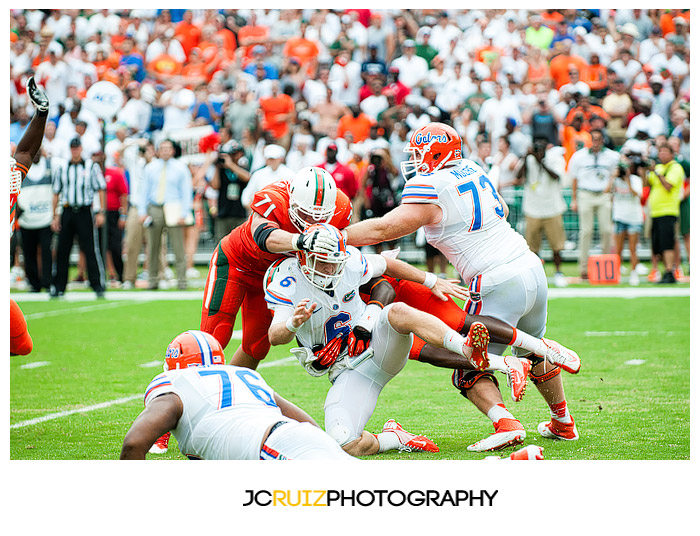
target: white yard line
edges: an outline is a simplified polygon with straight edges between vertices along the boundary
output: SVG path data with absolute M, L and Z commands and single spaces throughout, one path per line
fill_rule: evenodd
M 111 309 L 131 304 L 128 302 L 108 302 L 98 304 L 80 307 L 63 309 L 29 314 L 25 315 L 26 320 L 33 320 L 76 313 L 81 313 L 104 309 Z
M 138 394 L 109 401 L 81 408 L 49 414 L 44 416 L 16 423 L 10 426 L 10 429 L 20 428 L 40 423 L 59 418 L 68 416 L 79 413 L 85 413 L 132 401 L 143 396 L 142 394 Z
M 561 288 L 548 288 L 548 299 L 569 298 L 628 298 L 651 297 L 690 297 L 690 287 L 601 287 Z M 106 293 L 107 303 L 129 301 L 173 301 L 202 300 L 203 291 L 199 290 L 185 291 L 127 291 L 113 290 Z M 49 302 L 48 296 L 44 293 L 11 293 L 11 297 L 19 303 L 26 302 Z M 62 300 L 69 302 L 95 302 L 94 294 L 85 292 L 67 292 Z
M 126 403 L 136 399 L 142 398 L 144 394 L 137 394 L 81 408 L 54 413 L 40 417 L 16 423 L 10 426 L 10 429 L 14 429 L 33 425 L 79 413 L 86 413 L 116 405 Z M 263 368 L 284 365 L 297 360 L 293 355 L 288 357 L 273 361 L 261 363 L 257 368 Z

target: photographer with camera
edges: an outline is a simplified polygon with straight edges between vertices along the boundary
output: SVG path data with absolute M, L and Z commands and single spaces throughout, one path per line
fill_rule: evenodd
M 668 143 L 663 143 L 658 148 L 658 155 L 659 163 L 648 173 L 646 182 L 650 187 L 648 201 L 652 223 L 651 231 L 652 245 L 652 254 L 664 264 L 665 272 L 660 283 L 675 283 L 676 279 L 674 275 L 675 247 L 676 240 L 675 225 L 680 213 L 680 192 L 685 179 L 685 173 L 681 164 L 674 159 L 675 153 L 672 146 Z
M 250 179 L 249 160 L 242 145 L 232 138 L 222 146 L 214 166 L 214 173 L 209 186 L 218 192 L 218 198 L 212 215 L 215 223 L 215 238 L 217 243 L 234 228 L 244 222 L 247 216 L 245 208 L 241 201 L 241 193 Z
M 390 155 L 386 149 L 376 149 L 369 154 L 369 164 L 364 172 L 360 182 L 360 194 L 363 198 L 361 219 L 366 219 L 380 217 L 387 213 L 397 205 L 393 183 L 397 175 L 397 171 L 391 159 Z M 377 244 L 375 248 L 378 254 L 383 249 L 382 244 Z M 393 248 L 396 244 L 392 242 L 389 247 Z
M 639 283 L 637 248 L 638 240 L 643 230 L 643 211 L 641 203 L 641 198 L 643 187 L 643 180 L 646 176 L 646 171 L 649 164 L 640 154 L 633 153 L 628 155 L 622 155 L 621 160 L 610 179 L 606 192 L 612 192 L 612 217 L 614 228 L 615 251 L 620 258 L 620 265 L 622 265 L 622 253 L 625 241 L 627 239 L 629 249 L 630 261 L 630 269 L 629 284 L 636 287 Z
M 563 214 L 567 209 L 561 190 L 561 179 L 564 175 L 565 163 L 563 156 L 560 152 L 547 150 L 548 142 L 544 139 L 535 139 L 517 173 L 517 184 L 524 185 L 523 202 L 523 212 L 525 216 L 526 228 L 525 237 L 529 247 L 534 253 L 539 254 L 542 235 L 545 235 L 552 250 L 552 258 L 555 268 L 554 282 L 557 287 L 563 287 L 568 284 L 561 270 L 561 252 L 564 248 L 565 238 L 563 222 Z

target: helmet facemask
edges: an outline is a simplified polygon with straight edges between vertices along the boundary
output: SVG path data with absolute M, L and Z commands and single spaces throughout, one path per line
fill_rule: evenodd
M 330 253 L 316 253 L 309 251 L 299 251 L 297 255 L 302 273 L 307 280 L 314 286 L 322 290 L 334 290 L 341 280 L 345 266 L 350 256 L 347 251 L 344 237 L 336 228 L 328 224 L 317 224 L 309 227 L 304 233 L 308 234 L 318 232 L 328 234 L 335 243 L 334 251 Z

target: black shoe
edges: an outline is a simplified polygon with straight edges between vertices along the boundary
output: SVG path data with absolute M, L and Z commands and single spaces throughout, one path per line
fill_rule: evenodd
M 96 291 L 96 298 L 99 299 L 105 299 L 105 292 L 101 290 L 100 291 Z
M 673 284 L 677 282 L 674 275 L 672 271 L 667 271 L 659 282 L 658 284 Z
M 53 299 L 58 299 L 63 297 L 64 296 L 64 292 L 60 291 L 62 292 L 57 291 L 53 286 L 50 291 L 50 298 Z

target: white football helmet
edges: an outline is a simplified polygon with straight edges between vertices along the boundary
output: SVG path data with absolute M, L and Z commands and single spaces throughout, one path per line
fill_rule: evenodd
M 312 224 L 329 222 L 334 215 L 337 192 L 337 187 L 331 174 L 327 171 L 317 167 L 305 167 L 298 172 L 290 184 L 290 201 L 289 212 L 290 220 L 301 233 Z
M 10 157 L 10 195 L 19 194 L 21 188 L 22 180 L 22 175 L 21 171 L 17 168 L 17 164 L 16 160 L 12 157 Z
M 336 242 L 335 252 L 331 253 L 317 253 L 302 250 L 297 252 L 297 257 L 303 274 L 310 283 L 321 290 L 332 290 L 336 288 L 342 277 L 345 266 L 350 256 L 346 248 L 345 239 L 338 229 L 328 223 L 310 225 L 303 234 L 310 234 L 317 231 L 325 233 Z

